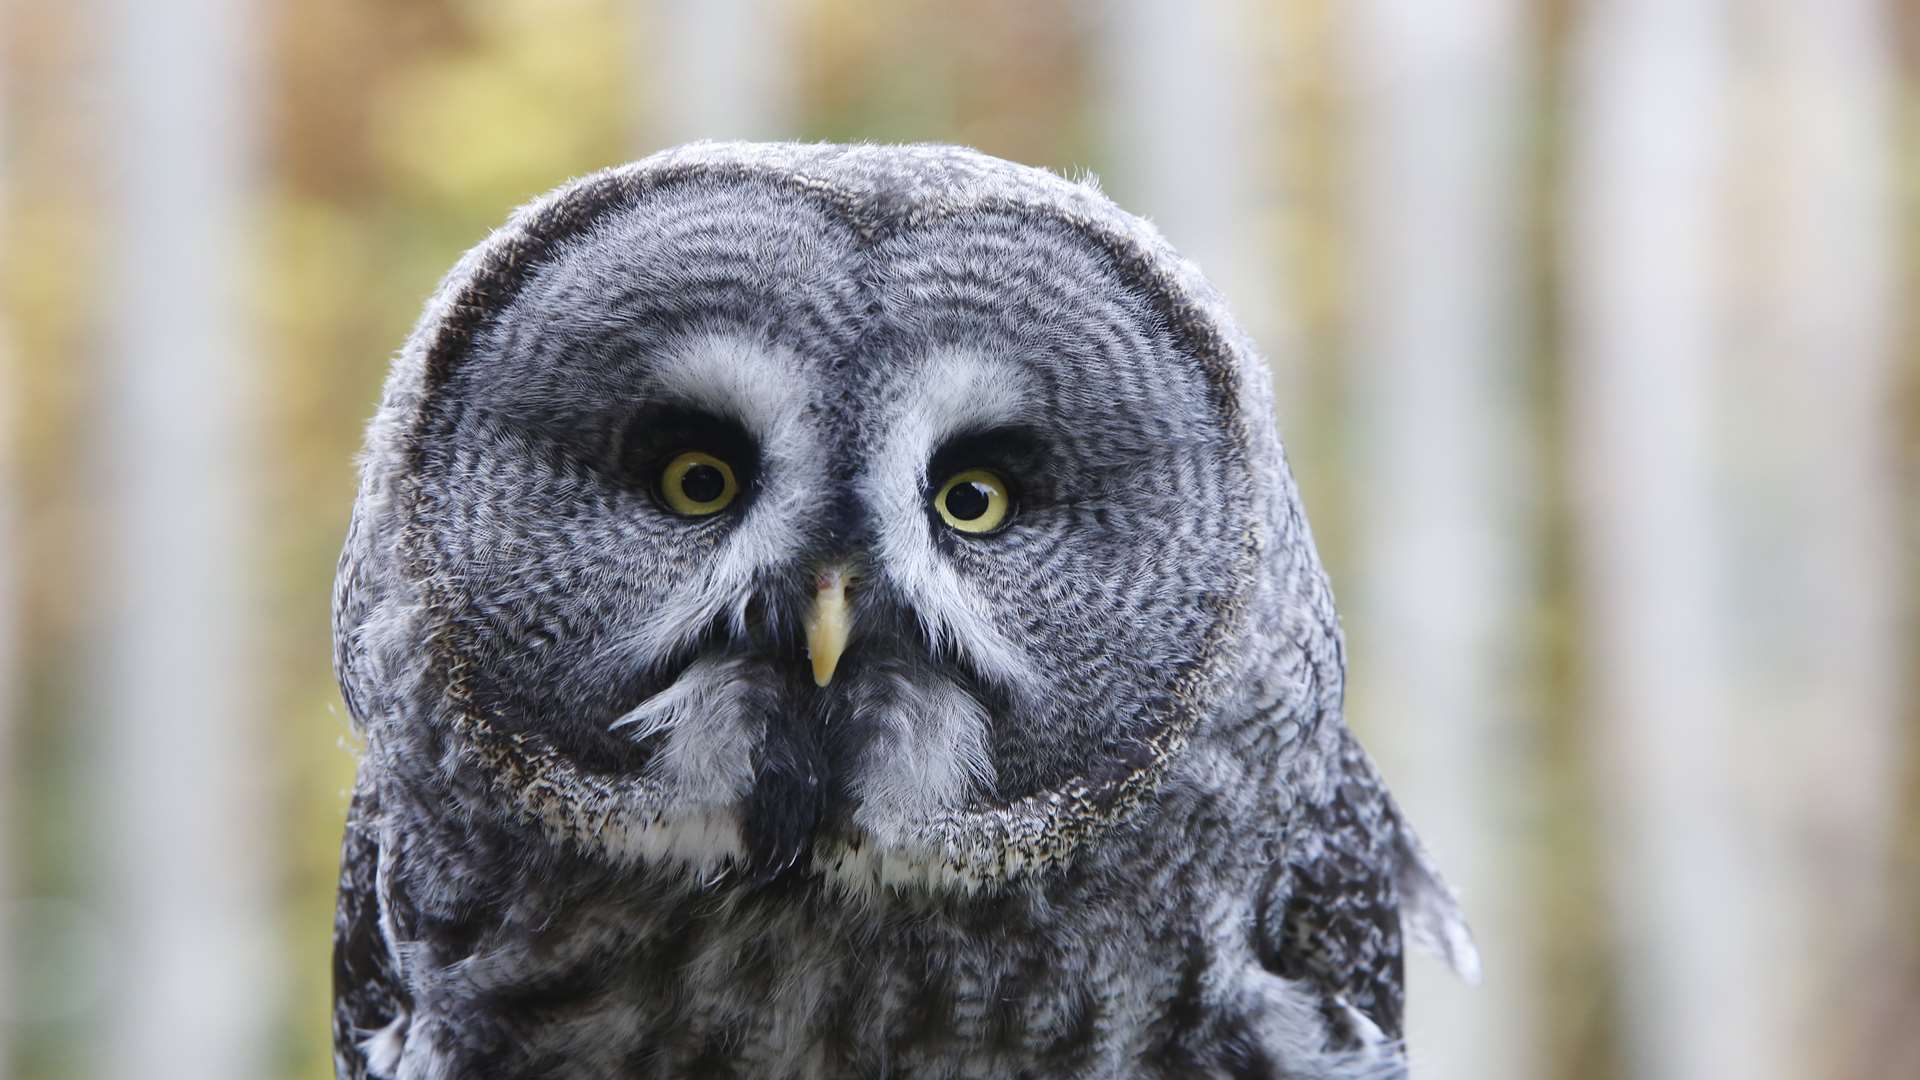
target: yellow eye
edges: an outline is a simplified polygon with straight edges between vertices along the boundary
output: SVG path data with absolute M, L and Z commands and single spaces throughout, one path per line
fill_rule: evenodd
M 974 534 L 983 534 L 995 531 L 1004 525 L 1010 515 L 1012 502 L 1007 484 L 998 474 L 986 469 L 969 469 L 954 475 L 940 487 L 934 498 L 935 508 L 947 525 L 959 531 Z
M 733 469 L 721 459 L 699 451 L 684 451 L 671 458 L 662 470 L 658 482 L 659 496 L 672 511 L 687 516 L 707 516 L 724 509 L 736 498 L 738 487 Z

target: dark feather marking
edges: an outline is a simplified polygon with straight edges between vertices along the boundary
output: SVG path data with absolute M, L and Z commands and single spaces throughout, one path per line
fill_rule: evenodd
M 358 784 L 349 807 L 343 845 L 334 932 L 333 973 L 333 1039 L 336 1074 L 344 1080 L 367 1080 L 369 1064 L 359 1042 L 411 1010 L 411 999 L 380 925 L 377 879 L 380 855 L 378 841 L 373 830 L 379 807 L 370 785 Z
M 985 1043 L 992 1051 L 1004 1059 L 1017 1059 L 1024 1053 L 1033 988 L 1045 984 L 1047 968 L 1043 960 L 1030 952 L 1008 976 L 997 976 L 991 972 L 980 972 L 987 980 L 983 989 L 987 996 Z
M 817 736 L 802 725 L 770 724 L 765 739 L 756 756 L 757 774 L 747 802 L 744 826 L 748 873 L 753 884 L 766 885 L 810 867 L 813 840 L 823 807 L 827 768 Z
M 712 1078 L 720 1080 L 738 1075 L 737 1061 L 745 1036 L 736 1029 L 724 1027 L 706 1031 L 702 1034 L 698 1053 L 686 1061 L 683 1074 L 688 1077 Z
M 1244 1017 L 1235 1016 L 1225 1023 L 1219 1035 L 1219 1065 L 1232 1080 L 1277 1080 L 1282 1074 Z
M 905 1010 L 899 1040 L 903 1045 L 930 1046 L 951 1043 L 957 1036 L 954 1022 L 957 1004 L 954 973 L 946 963 L 937 961 L 918 976 L 918 984 Z
M 1095 1046 L 1106 1009 L 1091 989 L 1085 986 L 1073 986 L 1064 989 L 1063 1007 L 1064 1012 L 1058 1033 L 1040 1052 L 1040 1063 L 1061 1070 L 1088 1057 Z
M 1315 841 L 1270 874 L 1259 917 L 1260 954 L 1267 967 L 1286 978 L 1310 982 L 1325 994 L 1326 1014 L 1339 1042 L 1351 1042 L 1356 1036 L 1337 1002 L 1343 1000 L 1368 1017 L 1390 1039 L 1403 1034 L 1404 966 L 1399 896 L 1394 877 L 1400 821 L 1389 796 L 1355 740 L 1344 732 L 1336 782 L 1326 803 L 1303 805 L 1296 829 Z
M 823 1053 L 830 1066 L 844 1068 L 859 1058 L 862 1045 L 861 1025 L 864 1002 L 859 993 L 844 993 L 831 996 L 816 1023 Z M 848 971 L 848 978 L 865 978 L 867 973 Z
M 1205 976 L 1214 959 L 1212 947 L 1202 938 L 1191 938 L 1185 942 L 1178 983 L 1170 1000 L 1165 1003 L 1161 1015 L 1154 1025 L 1154 1041 L 1141 1061 L 1162 1076 L 1183 1077 L 1201 1073 L 1207 1063 L 1194 1050 L 1209 1019 L 1209 1011 L 1205 994 Z
M 562 1015 L 586 1005 L 607 992 L 614 973 L 602 958 L 596 957 L 573 968 L 547 974 L 508 986 L 485 990 L 475 995 L 475 1001 L 498 1015 L 527 1017 L 537 1022 L 544 1017 Z

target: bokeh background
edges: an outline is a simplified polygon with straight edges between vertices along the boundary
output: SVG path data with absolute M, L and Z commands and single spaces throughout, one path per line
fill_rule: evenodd
M 355 482 L 351 462 L 388 360 L 440 273 L 514 206 L 564 179 L 688 138 L 729 136 L 953 141 L 1061 171 L 1091 170 L 1214 276 L 1272 358 L 1289 449 L 1345 613 L 1352 666 L 1348 711 L 1475 917 L 1487 970 L 1474 990 L 1415 958 L 1412 1036 L 1420 1077 L 1920 1077 L 1920 756 L 1914 623 L 1920 464 L 1920 338 L 1913 302 L 1920 241 L 1920 8 L 1906 0 L 1127 0 L 708 0 L 13 0 L 0 11 L 0 899 L 0 1077 L 327 1077 L 328 955 L 337 838 L 354 760 L 329 668 L 328 589 Z

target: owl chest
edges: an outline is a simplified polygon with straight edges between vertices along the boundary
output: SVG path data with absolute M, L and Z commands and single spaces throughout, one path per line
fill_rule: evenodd
M 890 1075 L 977 1076 L 1100 1074 L 1132 1058 L 1153 1029 L 1151 979 L 1134 969 L 1133 950 L 1088 947 L 1065 927 L 1022 927 L 1018 933 L 983 935 L 932 921 L 872 916 L 822 918 L 817 913 L 731 918 L 693 905 L 576 919 L 570 931 L 499 940 L 442 969 L 441 984 L 421 996 L 438 1014 L 418 1020 L 449 1035 L 439 1040 L 454 1075 L 837 1077 Z

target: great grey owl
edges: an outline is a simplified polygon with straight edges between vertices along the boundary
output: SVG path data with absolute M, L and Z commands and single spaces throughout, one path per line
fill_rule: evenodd
M 335 940 L 335 1058 L 341 1077 L 1345 1077 L 1402 1075 L 1402 933 L 1432 942 L 1465 972 L 1477 962 L 1455 905 L 1342 719 L 1343 651 L 1333 603 L 1276 436 L 1266 367 L 1197 271 L 1091 185 L 955 148 L 699 144 L 588 177 L 529 205 L 453 268 L 397 359 L 371 432 L 335 596 L 336 671 L 365 746 L 345 837 Z

